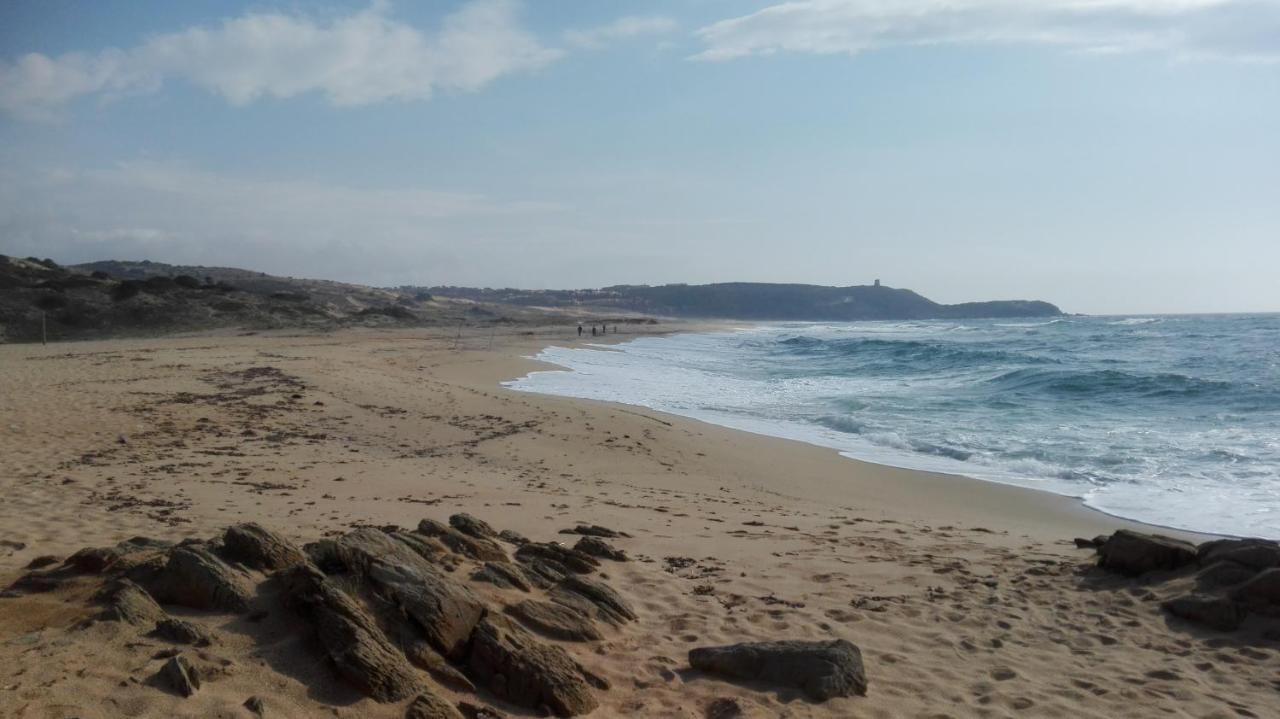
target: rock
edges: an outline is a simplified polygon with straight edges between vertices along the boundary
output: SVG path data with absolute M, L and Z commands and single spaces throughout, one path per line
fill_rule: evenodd
M 197 671 L 183 656 L 179 655 L 171 658 L 163 665 L 156 676 L 159 683 L 183 697 L 191 697 L 200 687 L 200 679 Z
M 1247 615 L 1247 610 L 1229 599 L 1224 597 L 1197 595 L 1187 595 L 1163 603 L 1163 608 L 1171 614 L 1183 619 L 1223 631 L 1234 631 Z
M 560 582 L 551 593 L 551 600 L 577 609 L 589 616 L 599 618 L 614 624 L 637 620 L 637 616 L 631 606 L 613 588 L 602 582 L 578 576 L 570 575 Z
M 471 575 L 471 580 L 490 583 L 505 589 L 516 589 L 526 592 L 531 590 L 530 584 L 523 572 L 514 565 L 504 562 L 486 562 L 483 566 Z
M 400 647 L 409 661 L 414 665 L 429 672 L 437 682 L 456 691 L 474 693 L 476 689 L 473 683 L 463 674 L 446 661 L 426 640 L 418 636 L 416 632 L 402 631 L 399 637 Z
M 101 573 L 109 569 L 116 571 L 125 571 L 150 557 L 160 554 L 174 546 L 169 542 L 143 537 L 133 537 L 112 547 L 90 547 L 79 550 L 66 560 L 64 564 L 80 572 L 93 573 Z
M 192 645 L 200 647 L 208 646 L 213 643 L 213 637 L 204 630 L 196 625 L 180 619 L 169 617 L 156 622 L 152 635 L 178 643 Z
M 460 513 L 449 516 L 449 525 L 461 532 L 475 538 L 491 538 L 496 536 L 495 530 L 487 523 L 469 514 L 464 513 Z
M 1073 541 L 1076 547 L 1082 549 L 1094 549 L 1101 545 L 1097 544 L 1096 538 L 1092 539 L 1087 538 L 1075 537 Z
M 369 568 L 375 561 L 402 565 L 416 569 L 424 569 L 432 567 L 431 559 L 423 554 L 430 543 L 419 546 L 415 539 L 401 540 L 408 533 L 389 533 L 373 527 L 361 527 L 335 539 L 328 539 L 307 545 L 303 548 L 316 566 L 326 572 L 345 571 L 362 578 L 368 574 Z
M 736 699 L 722 697 L 714 700 L 708 705 L 704 713 L 705 719 L 740 719 L 745 716 L 744 712 Z
M 255 695 L 248 698 L 243 704 L 246 709 L 257 717 L 265 717 L 265 704 L 263 699 Z
M 507 613 L 515 617 L 529 628 L 553 639 L 568 641 L 593 641 L 603 639 L 602 635 L 587 616 L 580 611 L 568 606 L 531 599 L 527 599 L 517 604 L 506 608 Z
M 418 528 L 420 534 L 437 539 L 453 552 L 481 561 L 506 561 L 508 557 L 504 549 L 493 540 L 486 537 L 474 537 L 430 519 L 420 520 Z
M 573 528 L 561 530 L 560 534 L 573 534 L 609 538 L 630 538 L 628 534 L 597 525 L 578 525 Z
M 689 652 L 689 664 L 700 671 L 742 680 L 759 681 L 779 686 L 799 688 L 814 701 L 825 701 L 833 697 L 864 696 L 867 690 L 867 681 L 860 650 L 850 642 L 841 639 L 825 641 L 786 641 L 736 644 L 727 646 L 696 648 Z
M 423 558 L 432 563 L 437 563 L 451 553 L 440 541 L 412 532 L 404 532 L 398 531 L 390 534 L 393 538 L 405 544 Z
M 25 567 L 28 570 L 40 569 L 46 567 L 59 563 L 60 559 L 54 555 L 41 555 L 31 560 Z
M 437 695 L 429 691 L 425 691 L 413 700 L 407 708 L 404 719 L 464 719 L 463 715 L 449 703 Z
M 403 656 L 389 642 L 372 617 L 353 599 L 315 568 L 307 564 L 300 564 L 286 570 L 284 596 L 286 602 L 310 622 L 320 643 L 342 677 L 359 690 L 379 702 L 400 701 L 419 692 L 423 686 Z
M 503 530 L 496 535 L 500 539 L 516 546 L 521 546 L 530 542 L 524 535 L 512 530 Z
M 105 547 L 87 547 L 79 550 L 66 559 L 65 564 L 80 572 L 91 573 L 102 573 L 121 556 L 113 548 Z
M 457 707 L 466 719 L 506 719 L 505 715 L 489 707 L 475 705 L 465 701 L 458 703 Z
M 574 545 L 574 550 L 596 557 L 622 562 L 629 561 L 625 551 L 615 548 L 603 540 L 596 537 L 584 536 Z
M 531 585 L 546 589 L 573 573 L 569 568 L 553 560 L 536 557 L 527 557 L 519 560 L 522 572 Z
M 255 568 L 265 570 L 279 570 L 306 561 L 307 557 L 299 547 L 290 540 L 255 523 L 244 523 L 228 527 L 223 534 L 224 551 L 227 556 Z
M 1232 598 L 1243 604 L 1249 609 L 1259 613 L 1273 616 L 1280 615 L 1280 568 L 1271 568 L 1258 574 L 1232 592 Z
M 1136 576 L 1147 572 L 1159 570 L 1175 570 L 1195 562 L 1197 558 L 1196 547 L 1188 542 L 1159 535 L 1144 534 L 1122 529 L 1115 532 L 1099 550 L 1099 566 L 1130 576 Z
M 464 653 L 469 636 L 485 612 L 484 604 L 471 590 L 431 566 L 417 567 L 389 564 L 376 559 L 369 569 L 368 576 L 383 592 L 392 597 L 405 613 L 417 623 L 431 645 L 447 658 L 457 659 Z
M 248 612 L 252 593 L 247 577 L 242 573 L 232 568 L 201 544 L 189 544 L 172 549 L 162 570 L 144 585 L 161 602 L 205 610 L 216 610 L 240 613 Z
M 167 618 L 167 614 L 147 591 L 128 579 L 120 579 L 112 582 L 100 595 L 107 605 L 98 618 L 107 621 L 119 621 L 142 627 L 153 626 Z
M 515 554 L 516 558 L 523 563 L 528 563 L 532 560 L 542 560 L 553 562 L 571 572 L 581 574 L 592 572 L 599 568 L 599 562 L 593 557 L 589 555 L 556 543 L 537 543 L 531 542 L 520 547 Z
M 1197 586 L 1203 589 L 1212 589 L 1240 584 L 1255 576 L 1258 572 L 1231 561 L 1217 561 L 1199 572 L 1196 578 Z
M 1203 543 L 1197 549 L 1199 562 L 1204 565 L 1220 561 L 1230 561 L 1257 571 L 1280 566 L 1280 545 L 1275 542 L 1261 539 L 1223 539 Z
M 541 643 L 527 632 L 498 616 L 488 616 L 476 626 L 467 660 L 468 669 L 475 680 L 497 696 L 520 706 L 536 709 L 545 706 L 558 716 L 565 717 L 588 713 L 597 707 L 597 702 L 590 687 L 572 659 L 559 647 Z

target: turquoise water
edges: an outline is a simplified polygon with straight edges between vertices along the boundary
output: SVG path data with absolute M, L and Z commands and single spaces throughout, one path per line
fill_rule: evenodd
M 1140 317 L 1067 317 L 1050 320 L 996 320 L 778 324 L 735 331 L 639 339 L 615 347 L 547 348 L 538 357 L 570 371 L 536 372 L 509 384 L 519 390 L 636 404 L 727 426 L 834 447 L 853 457 L 904 467 L 949 472 L 1076 496 L 1098 509 L 1139 520 L 1200 531 L 1280 537 L 1280 314 Z

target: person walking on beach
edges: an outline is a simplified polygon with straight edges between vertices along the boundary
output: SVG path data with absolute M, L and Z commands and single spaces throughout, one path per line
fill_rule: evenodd
M 577 333 L 580 338 L 583 334 L 583 327 L 580 323 L 577 328 Z
M 593 325 L 591 330 L 593 338 L 597 335 L 596 325 Z

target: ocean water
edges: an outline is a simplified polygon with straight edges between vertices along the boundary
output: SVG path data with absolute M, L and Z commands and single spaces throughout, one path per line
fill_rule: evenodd
M 628 403 L 735 428 L 833 447 L 848 456 L 903 467 L 947 472 L 1074 496 L 1102 511 L 1153 523 L 1199 531 L 1280 538 L 1280 314 L 1140 317 L 1067 317 L 1055 319 L 776 324 L 731 331 L 636 339 L 613 347 L 547 348 L 536 357 L 566 370 L 536 372 L 507 384 L 517 390 Z

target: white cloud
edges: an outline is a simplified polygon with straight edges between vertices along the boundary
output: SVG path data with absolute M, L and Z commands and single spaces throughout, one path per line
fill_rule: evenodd
M 519 24 L 517 4 L 512 0 L 474 0 L 443 20 L 440 28 L 431 34 L 391 18 L 385 4 L 379 3 L 354 14 L 324 22 L 306 16 L 271 13 L 249 13 L 211 27 L 197 27 L 153 37 L 130 49 L 111 48 L 94 54 L 71 53 L 52 58 L 35 52 L 0 65 L 0 110 L 29 119 L 51 118 L 69 101 L 82 95 L 151 92 L 170 79 L 184 80 L 223 96 L 227 101 L 241 106 L 263 97 L 284 98 L 319 91 L 334 105 L 353 106 L 392 100 L 426 100 L 439 90 L 473 91 L 504 75 L 539 68 L 557 59 L 561 51 L 545 47 Z
M 1280 3 L 1275 0 L 801 0 L 768 7 L 749 15 L 723 20 L 696 31 L 706 48 L 694 57 L 705 60 L 723 60 L 782 52 L 825 54 L 855 54 L 883 47 L 933 45 L 1046 45 L 1091 52 L 1161 51 L 1179 57 L 1215 57 L 1254 61 L 1280 61 Z
M 564 33 L 565 42 L 575 47 L 586 49 L 601 49 L 613 41 L 645 35 L 659 35 L 671 33 L 678 28 L 678 23 L 671 18 L 659 16 L 625 16 L 608 24 L 588 29 L 570 30 Z

